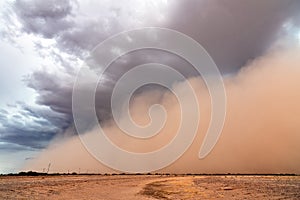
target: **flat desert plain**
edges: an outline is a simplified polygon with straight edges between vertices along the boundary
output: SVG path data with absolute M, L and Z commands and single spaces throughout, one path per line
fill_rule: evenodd
M 0 199 L 92 199 L 113 199 L 117 200 L 122 199 L 131 199 L 135 200 L 152 199 L 300 199 L 300 176 L 236 176 L 232 175 L 228 176 L 182 176 L 150 175 L 111 175 L 107 176 L 101 175 L 55 175 L 51 176 L 38 176 L 34 177 L 26 176 L 0 176 Z

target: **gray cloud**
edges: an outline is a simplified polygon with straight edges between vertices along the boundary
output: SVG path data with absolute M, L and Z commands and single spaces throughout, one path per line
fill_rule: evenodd
M 84 51 L 92 49 L 97 44 L 113 34 L 132 28 L 147 26 L 159 26 L 171 28 L 182 32 L 190 36 L 202 44 L 210 53 L 220 68 L 222 72 L 226 73 L 238 70 L 242 66 L 247 62 L 262 54 L 278 36 L 283 23 L 287 20 L 291 20 L 295 24 L 300 23 L 297 17 L 300 6 L 300 2 L 296 0 L 291 0 L 283 1 L 279 0 L 249 1 L 243 2 L 236 0 L 216 1 L 218 0 L 203 1 L 193 0 L 169 2 L 169 9 L 164 11 L 163 15 L 168 19 L 162 23 L 157 20 L 158 16 L 154 13 L 151 20 L 140 18 L 148 15 L 146 14 L 140 15 L 134 14 L 133 9 L 121 3 L 109 2 L 91 4 L 97 6 L 99 13 L 93 14 L 84 13 L 85 15 L 77 13 L 80 9 L 80 3 L 77 4 L 73 1 L 59 1 L 53 0 L 41 3 L 40 1 L 26 1 L 18 0 L 15 4 L 15 10 L 23 26 L 24 30 L 29 33 L 38 33 L 47 38 L 56 38 L 58 47 L 63 51 L 73 54 L 81 55 Z M 77 7 L 72 14 L 72 7 Z M 145 23 L 137 23 L 141 21 Z
M 2 142 L 1 144 L 0 142 L 0 152 L 4 152 L 5 153 L 10 152 L 23 151 L 26 150 L 24 151 L 28 150 L 26 151 L 30 150 L 28 151 L 33 151 L 35 150 L 27 146 L 20 145 L 13 143 Z
M 40 149 L 46 147 L 51 139 L 56 135 L 63 132 L 68 127 L 70 123 L 70 119 L 68 115 L 58 113 L 53 111 L 46 107 L 44 108 L 37 107 L 35 108 L 30 106 L 23 103 L 18 103 L 17 106 L 18 110 L 18 114 L 11 114 L 7 111 L 2 109 L 0 112 L 0 140 L 4 142 L 18 145 L 18 149 L 22 147 L 25 148 L 29 147 L 33 149 Z
M 48 73 L 44 71 L 35 71 L 27 80 L 28 86 L 33 89 L 37 91 L 39 95 L 37 99 L 37 103 L 41 105 L 49 106 L 52 110 L 57 112 L 71 115 L 71 105 L 72 87 L 72 83 L 68 82 L 67 77 L 63 74 L 61 75 Z
M 202 44 L 214 59 L 222 72 L 230 72 L 238 70 L 247 62 L 261 55 L 267 50 L 274 40 L 276 40 L 284 22 L 291 19 L 297 21 L 297 17 L 300 7 L 300 2 L 296 0 L 288 0 L 284 1 L 278 0 L 250 1 L 228 0 L 223 1 L 213 0 L 206 1 L 188 0 L 186 1 L 176 1 L 176 5 L 174 10 L 169 17 L 172 19 L 167 26 L 187 34 Z
M 23 26 L 23 30 L 28 33 L 40 34 L 46 38 L 50 38 L 70 28 L 75 24 L 67 18 L 71 14 L 73 1 L 65 0 L 53 0 L 41 1 L 35 0 L 31 1 L 17 0 L 14 5 L 14 9 L 19 19 Z

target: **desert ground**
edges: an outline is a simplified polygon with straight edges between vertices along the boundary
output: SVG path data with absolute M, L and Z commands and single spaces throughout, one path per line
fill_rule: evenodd
M 300 199 L 300 176 L 237 176 L 233 175 L 227 176 L 223 175 L 213 176 L 190 176 L 144 175 L 110 175 L 106 176 L 102 175 L 55 175 L 51 176 L 0 176 L 0 199 L 96 199 L 111 199 L 115 200 L 124 199 L 135 199 L 139 200 L 148 199 Z

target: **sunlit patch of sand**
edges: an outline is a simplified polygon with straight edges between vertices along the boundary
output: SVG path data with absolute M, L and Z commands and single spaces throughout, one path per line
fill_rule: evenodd
M 158 181 L 147 184 L 141 192 L 141 194 L 153 197 L 159 199 L 183 199 L 181 200 L 190 199 L 279 199 L 283 198 L 294 199 L 300 199 L 300 176 L 197 176 L 193 177 L 189 176 L 187 177 L 182 177 L 160 181 Z

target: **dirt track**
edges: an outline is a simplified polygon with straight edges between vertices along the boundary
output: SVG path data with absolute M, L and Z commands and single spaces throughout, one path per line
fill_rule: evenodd
M 154 176 L 148 175 L 132 176 L 101 176 L 97 175 L 93 176 L 56 176 L 34 177 L 14 177 L 6 176 L 0 177 L 0 199 L 142 199 L 235 199 L 300 199 L 300 176 L 179 176 L 175 177 L 169 176 Z

